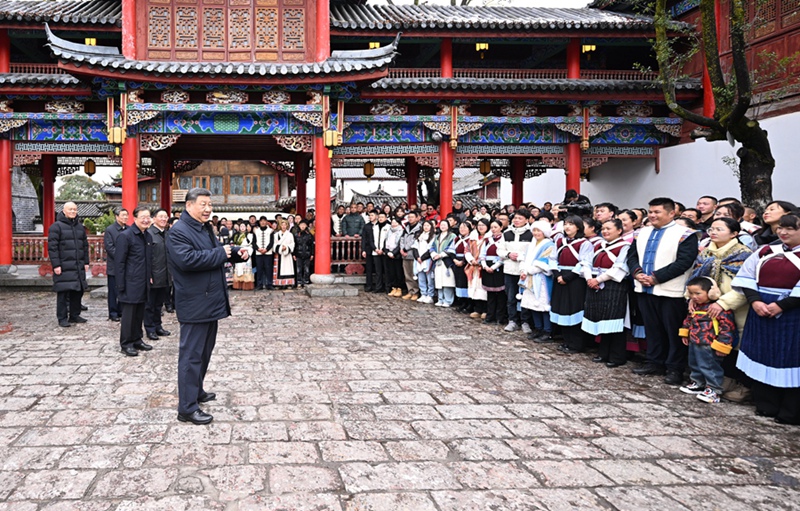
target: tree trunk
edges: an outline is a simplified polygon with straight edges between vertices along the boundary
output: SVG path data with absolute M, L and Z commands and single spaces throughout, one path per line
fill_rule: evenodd
M 772 201 L 772 183 L 771 179 L 775 164 L 771 151 L 767 132 L 761 128 L 757 121 L 744 117 L 738 123 L 729 127 L 729 131 L 743 146 L 736 152 L 739 159 L 739 177 L 742 202 L 746 205 L 752 207 L 761 213 L 768 203 Z

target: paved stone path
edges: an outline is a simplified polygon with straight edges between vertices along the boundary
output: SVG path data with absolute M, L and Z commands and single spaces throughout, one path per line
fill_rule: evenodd
M 174 336 L 154 342 L 156 349 L 132 360 L 118 352 L 118 323 L 107 322 L 104 301 L 88 300 L 87 324 L 64 330 L 55 325 L 55 295 L 42 292 L 0 292 L 0 332 L 10 322 L 12 331 L 0 335 L 0 510 L 315 510 L 361 511 L 646 509 L 734 511 L 800 509 L 800 430 L 755 417 L 750 407 L 731 404 L 707 405 L 652 378 L 634 377 L 627 368 L 612 370 L 593 364 L 586 355 L 562 356 L 550 346 L 532 346 L 519 334 L 505 334 L 453 312 L 376 295 L 361 296 L 337 303 L 290 292 L 232 293 L 234 317 L 224 320 L 206 386 L 220 397 L 204 408 L 216 417 L 209 427 L 194 426 L 176 422 L 177 325 L 172 314 L 164 318 Z

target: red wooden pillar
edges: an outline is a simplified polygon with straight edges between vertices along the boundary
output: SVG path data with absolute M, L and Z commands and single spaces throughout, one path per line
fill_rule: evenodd
M 139 141 L 138 137 L 128 137 L 122 147 L 122 207 L 130 212 L 129 223 L 132 224 L 133 220 L 133 211 L 137 205 L 139 197 L 138 188 L 139 152 Z
M 315 224 L 315 255 L 314 270 L 315 274 L 324 275 L 330 275 L 331 249 L 331 205 L 330 201 L 331 175 L 331 159 L 328 153 L 328 149 L 324 144 L 323 138 L 315 136 L 314 141 L 313 154 L 315 170 L 315 215 L 316 219 Z
M 171 207 L 172 205 L 172 182 L 174 167 L 174 161 L 171 153 L 167 153 L 162 157 L 160 173 L 160 207 L 166 210 L 169 215 L 172 215 Z
M 580 174 L 582 162 L 582 156 L 579 142 L 572 142 L 567 145 L 566 164 L 567 162 L 566 188 L 567 190 L 572 189 L 579 193 L 580 193 Z
M 329 0 L 316 0 L 316 7 L 317 11 L 316 16 L 316 62 L 322 62 L 326 60 L 330 57 L 330 13 Z
M 296 198 L 296 213 L 304 217 L 305 217 L 307 210 L 307 178 L 308 174 L 307 169 L 307 158 L 303 156 L 295 159 Z
M 567 51 L 567 79 L 580 79 L 581 38 L 571 38 L 568 44 Z
M 47 236 L 50 226 L 55 222 L 55 202 L 54 185 L 56 177 L 56 155 L 43 155 L 40 165 L 42 176 L 42 214 L 43 234 Z
M 456 152 L 450 147 L 449 142 L 443 141 L 440 144 L 440 179 L 439 183 L 440 201 L 439 213 L 441 218 L 445 218 L 448 214 L 452 212 L 453 196 L 454 153 Z
M 7 29 L 0 29 L 0 73 L 6 73 L 10 72 L 10 40 Z
M 417 205 L 417 186 L 419 179 L 419 167 L 415 157 L 407 157 L 405 161 L 406 165 L 407 200 L 408 206 Z
M 525 165 L 526 159 L 523 157 L 512 157 L 511 162 L 512 199 L 513 205 L 518 208 L 523 204 L 523 194 L 525 171 Z
M 13 242 L 12 203 L 12 188 L 11 170 L 12 156 L 11 141 L 8 139 L 0 139 L 0 266 L 12 265 L 13 254 L 13 250 L 12 246 Z
M 452 38 L 444 38 L 441 40 L 440 51 L 440 70 L 442 78 L 453 78 L 453 57 Z
M 133 60 L 137 59 L 136 50 L 136 0 L 122 0 L 122 53 L 125 58 Z M 145 9 L 144 4 L 140 8 Z M 131 219 L 132 217 L 132 209 L 131 211 Z

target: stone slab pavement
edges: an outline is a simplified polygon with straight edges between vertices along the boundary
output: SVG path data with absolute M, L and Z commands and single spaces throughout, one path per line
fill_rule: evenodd
M 55 321 L 55 296 L 49 292 L 0 292 L 0 410 L 0 511 L 209 510 L 420 511 L 483 510 L 716 510 L 735 511 L 800 509 L 800 430 L 754 416 L 751 407 L 726 403 L 711 406 L 662 383 L 659 379 L 633 376 L 626 367 L 612 370 L 591 362 L 588 355 L 561 355 L 551 346 L 533 346 L 519 333 L 507 334 L 448 310 L 376 295 L 337 299 L 310 298 L 299 291 L 232 293 L 233 317 L 223 321 L 206 385 L 219 398 L 205 407 L 216 419 L 207 427 L 176 422 L 177 325 L 174 315 L 165 315 L 165 325 L 174 335 L 154 342 L 155 349 L 136 358 L 125 358 L 118 350 L 118 323 L 108 322 L 104 301 L 87 299 L 89 323 L 62 330 Z

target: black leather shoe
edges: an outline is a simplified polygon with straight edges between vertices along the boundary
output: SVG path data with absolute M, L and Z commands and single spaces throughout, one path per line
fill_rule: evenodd
M 131 346 L 127 346 L 123 348 L 122 347 L 121 352 L 126 355 L 132 357 L 138 356 L 138 350 Z
M 564 345 L 564 346 L 558 348 L 558 350 L 566 354 L 573 354 L 582 353 L 583 351 L 584 350 L 579 350 L 572 348 L 569 346 Z
M 547 343 L 551 343 L 555 342 L 555 340 L 550 333 L 544 332 L 538 336 L 534 337 L 533 340 L 535 343 L 539 343 L 543 344 Z
M 170 306 L 171 307 L 165 307 L 166 312 L 169 313 L 174 313 L 174 308 Z
M 122 320 L 118 317 L 109 317 L 108 319 L 111 321 L 115 322 L 119 322 Z
M 626 362 L 610 362 L 610 361 L 606 363 L 606 367 L 610 368 L 614 368 L 622 366 L 626 364 Z
M 669 371 L 664 379 L 664 383 L 670 385 L 679 385 L 683 383 L 683 374 L 679 372 L 675 371 Z
M 86 306 L 82 304 L 81 305 L 81 311 L 87 311 L 89 310 L 88 306 Z
M 87 320 L 79 315 L 74 317 L 69 318 L 69 322 L 72 323 L 85 323 L 88 321 Z
M 207 402 L 216 400 L 216 394 L 212 392 L 213 393 L 208 393 L 198 399 L 198 403 L 205 403 Z
M 153 349 L 152 345 L 150 345 L 142 341 L 141 341 L 134 343 L 133 346 L 136 350 L 145 351 L 149 351 Z
M 159 339 L 158 335 L 154 332 L 148 332 L 147 334 L 147 338 L 150 340 L 159 340 Z
M 650 364 L 646 364 L 638 368 L 632 370 L 633 373 L 639 375 L 665 375 L 667 371 L 663 368 Z
M 603 357 L 599 356 L 596 356 L 592 358 L 592 362 L 597 363 L 599 363 L 606 362 L 606 361 Z
M 179 422 L 189 422 L 196 425 L 204 425 L 208 424 L 213 421 L 213 416 L 202 411 L 203 410 L 198 409 L 190 414 L 181 414 L 179 413 L 177 417 Z
M 170 336 L 171 334 L 172 333 L 162 328 L 160 328 L 156 330 L 155 333 L 158 336 Z
M 70 327 L 73 325 L 67 320 L 60 320 L 59 322 L 59 326 L 65 328 Z

